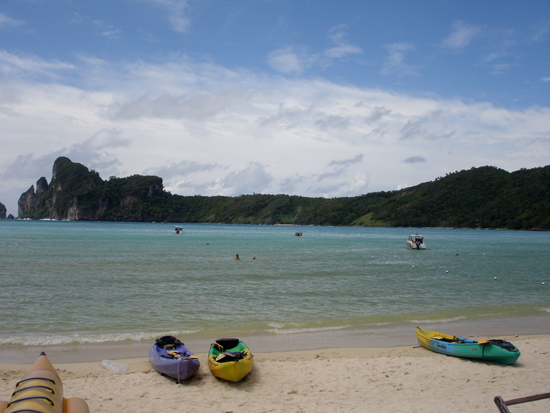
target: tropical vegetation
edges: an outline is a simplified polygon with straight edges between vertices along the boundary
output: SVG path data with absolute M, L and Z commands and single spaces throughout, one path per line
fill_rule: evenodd
M 184 196 L 171 194 L 163 188 L 162 177 L 136 175 L 125 178 L 112 177 L 108 180 L 102 180 L 98 173 L 62 156 L 55 161 L 52 180 L 32 207 L 25 211 L 20 211 L 20 218 L 48 218 L 109 221 L 204 223 L 317 225 L 482 228 L 532 229 L 550 230 L 550 166 L 511 172 L 489 166 L 453 172 L 433 181 L 397 191 L 371 193 L 359 196 L 327 199 L 285 195 L 252 194 L 234 197 L 220 196 Z

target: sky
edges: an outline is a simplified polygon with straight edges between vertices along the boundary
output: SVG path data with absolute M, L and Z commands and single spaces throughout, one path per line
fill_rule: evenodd
M 105 181 L 112 176 L 153 175 L 161 177 L 168 192 L 183 195 L 283 194 L 331 198 L 402 189 L 462 170 L 489 165 L 511 171 L 550 165 L 550 0 L 537 0 L 171 0 L 1 0 L 0 9 L 0 200 L 15 217 L 19 197 L 42 177 L 51 182 L 53 161 L 63 155 L 98 172 Z

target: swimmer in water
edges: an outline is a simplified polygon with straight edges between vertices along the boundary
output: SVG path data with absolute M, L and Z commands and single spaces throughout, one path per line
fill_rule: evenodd
M 235 260 L 240 260 L 239 256 L 237 253 L 236 256 Z

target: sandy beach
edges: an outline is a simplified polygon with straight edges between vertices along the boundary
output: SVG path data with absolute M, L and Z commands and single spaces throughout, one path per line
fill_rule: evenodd
M 99 362 L 71 363 L 54 363 L 63 382 L 65 397 L 82 397 L 87 401 L 91 412 L 150 412 L 154 411 L 209 412 L 419 412 L 428 410 L 498 412 L 493 400 L 498 394 L 506 400 L 550 392 L 550 335 L 525 335 L 505 338 L 517 345 L 522 354 L 518 362 L 510 366 L 495 365 L 440 355 L 415 345 L 386 348 L 341 348 L 265 353 L 255 353 L 255 366 L 251 373 L 239 383 L 224 382 L 212 376 L 208 368 L 206 354 L 198 354 L 201 358 L 201 366 L 197 376 L 179 384 L 173 380 L 160 375 L 154 370 L 146 357 L 114 360 L 129 367 L 124 373 L 115 373 L 100 366 Z M 29 368 L 27 364 L 1 364 L 0 399 L 8 401 L 16 383 Z M 512 412 L 550 412 L 550 399 L 510 406 Z

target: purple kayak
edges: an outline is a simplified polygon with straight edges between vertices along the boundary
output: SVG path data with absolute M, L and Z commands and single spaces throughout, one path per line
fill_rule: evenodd
M 155 369 L 162 374 L 174 378 L 179 382 L 191 377 L 196 374 L 200 366 L 200 362 L 180 340 L 172 336 L 163 336 L 155 341 L 149 352 L 149 359 Z

